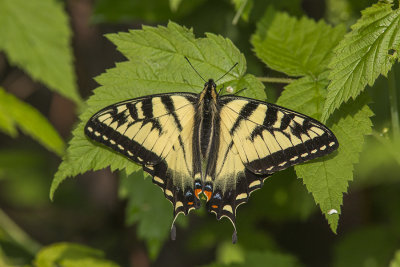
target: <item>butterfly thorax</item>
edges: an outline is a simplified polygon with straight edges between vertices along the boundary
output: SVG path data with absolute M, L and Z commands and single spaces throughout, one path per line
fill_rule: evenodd
M 206 164 L 210 155 L 210 151 L 213 151 L 213 147 L 215 146 L 214 141 L 215 138 L 213 138 L 217 131 L 215 126 L 218 119 L 218 107 L 217 103 L 218 99 L 216 89 L 216 84 L 211 78 L 207 83 L 206 81 L 203 91 L 199 95 L 199 99 L 197 105 L 196 115 L 195 130 L 197 135 L 196 139 L 198 146 L 202 162 Z M 196 126 L 198 127 L 196 130 Z

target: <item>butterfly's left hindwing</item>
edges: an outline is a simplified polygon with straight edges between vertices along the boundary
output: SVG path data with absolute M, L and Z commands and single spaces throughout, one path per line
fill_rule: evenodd
M 153 176 L 153 182 L 159 186 L 164 192 L 165 197 L 173 203 L 175 215 L 181 212 L 186 214 L 191 209 L 198 206 L 193 190 L 194 185 L 193 174 L 194 155 L 192 151 L 191 141 L 193 132 L 195 105 L 198 95 L 187 93 L 172 93 L 147 96 L 118 103 L 105 108 L 92 116 L 85 126 L 85 134 L 90 138 L 105 145 L 142 165 L 144 170 Z

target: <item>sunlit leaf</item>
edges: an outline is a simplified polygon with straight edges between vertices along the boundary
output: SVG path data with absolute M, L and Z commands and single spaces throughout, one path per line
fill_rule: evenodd
M 82 103 L 76 87 L 76 79 L 73 66 L 73 56 L 70 44 L 71 40 L 71 32 L 67 15 L 64 10 L 63 4 L 59 1 L 53 0 L 0 0 L 0 50 L 5 52 L 10 63 L 19 67 L 25 71 L 34 79 L 43 83 L 50 89 L 72 100 L 76 103 Z

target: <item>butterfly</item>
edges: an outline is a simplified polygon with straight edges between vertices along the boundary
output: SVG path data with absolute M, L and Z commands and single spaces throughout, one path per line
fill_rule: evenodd
M 236 212 L 238 206 L 248 201 L 250 194 L 255 190 L 261 188 L 265 179 L 276 172 L 297 164 L 329 154 L 338 148 L 339 144 L 335 136 L 325 125 L 310 117 L 277 105 L 233 94 L 223 95 L 216 90 L 217 86 L 212 78 L 207 81 L 202 78 L 205 82 L 204 88 L 199 94 L 189 93 L 164 93 L 145 96 L 120 102 L 104 108 L 92 116 L 85 126 L 84 131 L 87 137 L 110 148 L 142 166 L 144 170 L 152 176 L 152 181 L 161 188 L 165 196 L 173 205 L 173 221 L 171 229 L 171 237 L 174 241 L 176 234 L 175 221 L 178 215 L 182 213 L 186 215 L 192 210 L 200 208 L 202 198 L 206 198 L 206 209 L 215 214 L 218 220 L 225 216 L 231 221 L 234 228 L 232 242 L 237 243 Z M 196 73 L 200 75 L 186 58 Z

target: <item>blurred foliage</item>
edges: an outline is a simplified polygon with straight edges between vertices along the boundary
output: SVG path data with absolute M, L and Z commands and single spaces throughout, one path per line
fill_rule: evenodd
M 204 266 L 400 266 L 400 153 L 398 110 L 398 88 L 400 84 L 398 58 L 400 50 L 399 1 L 353 0 L 193 0 L 151 0 L 145 1 L 117 0 L 96 0 L 89 9 L 69 1 L 42 0 L 0 0 L 0 128 L 2 135 L 0 154 L 0 266 Z M 172 91 L 200 92 L 203 83 L 182 58 L 183 54 L 188 56 L 199 72 L 206 77 L 218 77 L 236 62 L 240 65 L 218 85 L 231 86 L 236 90 L 247 88 L 241 95 L 270 101 L 326 121 L 338 137 L 341 145 L 338 152 L 325 158 L 277 173 L 267 180 L 264 187 L 252 194 L 249 203 L 238 208 L 237 224 L 239 243 L 234 246 L 229 242 L 233 226 L 225 219 L 219 222 L 203 208 L 186 217 L 179 216 L 177 241 L 168 241 L 172 218 L 172 206 L 136 165 L 104 147 L 95 145 L 83 136 L 83 127 L 88 118 L 100 108 L 118 101 L 153 93 Z M 19 68 L 34 80 L 83 107 L 65 154 L 64 145 L 53 126 L 48 103 L 43 103 L 43 89 L 24 100 L 16 98 L 9 86 L 10 70 Z M 71 51 L 90 38 L 89 27 L 106 35 L 127 60 L 123 62 L 100 44 L 98 57 L 112 58 L 107 66 L 117 65 L 95 78 L 100 85 L 89 99 L 85 108 L 81 104 L 74 68 L 80 76 L 88 65 L 82 64 L 82 54 Z M 66 180 L 57 192 L 54 203 L 49 203 L 47 193 L 59 159 L 57 155 L 63 155 L 63 160 L 53 181 L 51 195 L 64 178 L 111 166 L 111 170 L 126 169 L 120 176 L 118 186 L 111 175 L 102 178 L 103 172 L 89 173 L 77 180 Z M 89 26 L 77 22 L 82 10 L 92 10 Z M 322 211 L 336 235 L 331 233 L 316 203 Z M 98 58 L 92 56 L 90 65 L 98 65 Z M 340 214 L 327 214 L 334 207 Z M 115 199 L 106 196 L 111 191 Z M 49 153 L 41 145 L 57 154 Z M 165 25 L 155 27 L 141 25 Z
M 154 186 L 149 177 L 145 178 L 142 171 L 138 171 L 128 176 L 122 174 L 119 191 L 119 197 L 122 199 L 127 199 L 128 201 L 126 209 L 126 224 L 131 225 L 138 222 L 138 237 L 146 241 L 150 257 L 155 260 L 163 244 L 169 236 L 169 232 L 172 224 L 172 219 L 171 205 L 166 201 L 164 196 L 160 193 L 158 188 Z M 183 216 L 179 216 L 178 223 L 182 223 Z
M 400 251 L 398 250 L 395 255 L 395 256 L 391 262 L 390 265 L 390 267 L 399 267 L 400 265 Z
M 84 246 L 75 244 L 63 243 L 58 243 L 44 248 L 40 250 L 36 257 L 34 261 L 33 266 L 38 267 L 50 267 L 54 266 L 69 267 L 79 267 L 83 266 L 92 267 L 118 267 L 118 265 L 110 261 L 104 259 L 104 252 L 97 250 Z
M 61 156 L 64 151 L 64 142 L 59 135 L 45 117 L 33 107 L 21 101 L 11 94 L 6 93 L 0 86 L 0 130 L 14 137 L 18 136 L 18 132 L 16 126 L 21 129 L 21 131 L 35 139 L 45 147 Z

